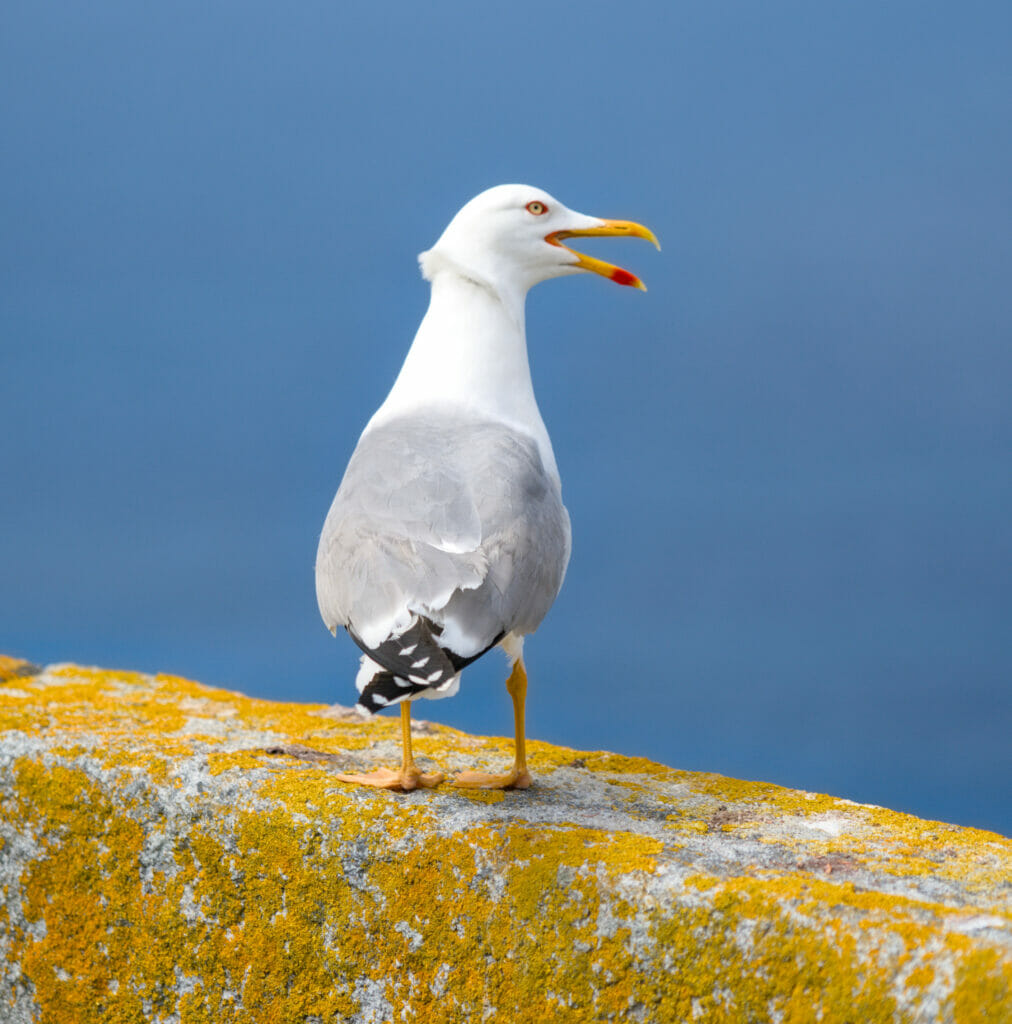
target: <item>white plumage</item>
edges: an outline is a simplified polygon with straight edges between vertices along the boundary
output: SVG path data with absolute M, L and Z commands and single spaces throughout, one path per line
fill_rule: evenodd
M 323 527 L 316 563 L 316 587 L 321 614 L 330 631 L 345 627 L 364 652 L 358 679 L 360 709 L 367 712 L 421 697 L 445 697 L 457 692 L 462 668 L 493 646 L 505 645 L 514 663 L 512 679 L 522 672 L 522 638 L 537 628 L 561 588 L 570 552 L 570 527 L 554 453 L 534 395 L 527 354 L 524 306 L 528 288 L 546 278 L 587 270 L 642 288 L 629 272 L 574 252 L 561 239 L 582 234 L 630 235 L 655 240 L 649 230 L 625 221 L 604 221 L 573 212 L 542 191 L 514 184 L 490 189 L 472 200 L 455 216 L 433 248 L 419 257 L 424 276 L 432 283 L 432 300 L 393 388 L 362 433 Z M 348 779 L 406 789 L 423 780 L 405 753 L 405 766 L 394 784 L 369 775 Z

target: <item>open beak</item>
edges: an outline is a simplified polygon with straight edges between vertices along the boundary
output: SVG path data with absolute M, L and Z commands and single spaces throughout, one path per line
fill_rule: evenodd
M 651 242 L 660 250 L 660 244 L 654 233 L 647 228 L 635 222 L 618 220 L 604 220 L 597 226 L 583 229 L 555 231 L 545 236 L 545 241 L 550 244 L 564 248 L 578 258 L 575 265 L 583 269 L 596 273 L 620 284 L 646 291 L 646 287 L 640 279 L 631 273 L 617 266 L 590 256 L 579 253 L 564 245 L 561 239 L 586 236 L 617 236 L 642 238 Z

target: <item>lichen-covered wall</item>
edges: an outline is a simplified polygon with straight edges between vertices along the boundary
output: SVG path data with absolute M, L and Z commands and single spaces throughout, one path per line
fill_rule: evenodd
M 40 671 L 0 658 L 0 1020 L 11 1024 L 158 1021 L 168 1024 L 339 1022 L 714 1022 L 998 1022 L 1012 1020 L 1012 842 L 997 835 L 919 819 L 824 796 L 668 768 L 643 760 L 529 744 L 536 785 L 526 792 L 486 793 L 451 788 L 396 794 L 344 786 L 333 773 L 398 760 L 396 719 L 363 724 L 340 709 L 267 702 L 169 677 L 63 666 Z M 507 764 L 511 744 L 421 724 L 414 740 L 420 763 L 446 769 Z

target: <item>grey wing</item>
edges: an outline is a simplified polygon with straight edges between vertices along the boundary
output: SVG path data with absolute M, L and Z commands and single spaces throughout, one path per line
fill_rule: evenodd
M 419 413 L 366 432 L 355 451 L 329 513 L 320 539 L 316 575 L 319 606 L 327 627 L 350 626 L 369 647 L 408 627 L 414 614 L 424 614 L 443 630 L 441 643 L 464 657 L 479 652 L 503 632 L 527 633 L 536 628 L 559 591 L 569 555 L 569 524 L 557 483 L 546 473 L 533 440 L 500 424 Z
M 557 479 L 548 476 L 533 439 L 501 428 L 485 440 L 478 508 L 483 527 L 482 549 L 488 563 L 485 577 L 477 588 L 455 591 L 442 613 L 443 641 L 452 649 L 467 652 L 480 648 L 481 641 L 502 631 L 525 635 L 534 631 L 549 610 L 562 585 L 570 553 L 570 524 Z

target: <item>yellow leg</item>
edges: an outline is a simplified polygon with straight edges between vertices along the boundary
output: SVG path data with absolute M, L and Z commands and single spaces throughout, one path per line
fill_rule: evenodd
M 412 751 L 411 734 L 411 714 L 409 701 L 403 701 L 400 706 L 402 741 L 402 765 L 399 771 L 382 768 L 367 774 L 337 774 L 337 778 L 344 782 L 407 792 L 419 788 L 433 788 L 445 780 L 443 772 L 426 775 L 421 773 L 415 764 Z
M 464 788 L 495 789 L 526 789 L 533 783 L 527 768 L 525 742 L 525 706 L 527 687 L 527 675 L 522 661 L 519 657 L 514 664 L 506 684 L 507 690 L 513 699 L 515 730 L 515 759 L 513 769 L 505 774 L 493 774 L 476 771 L 467 771 L 456 776 L 453 781 L 453 785 Z

